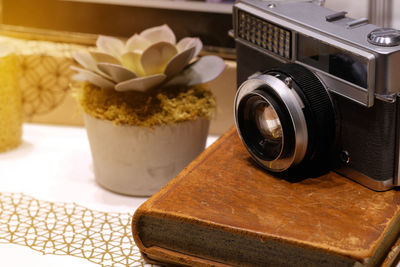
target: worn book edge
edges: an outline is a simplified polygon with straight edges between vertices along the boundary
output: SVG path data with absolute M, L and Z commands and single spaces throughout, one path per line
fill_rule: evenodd
M 133 226 L 134 239 L 140 250 L 150 261 L 167 263 L 168 261 L 172 264 L 177 263 L 184 265 L 225 266 L 230 266 L 225 264 L 204 259 L 195 255 L 190 255 L 156 246 L 145 246 L 142 241 L 141 236 L 141 230 L 139 227 L 140 220 L 144 217 L 151 217 L 178 222 L 184 222 L 191 225 L 225 231 L 236 234 L 240 236 L 244 235 L 258 238 L 263 237 L 263 239 L 296 246 L 299 250 L 303 249 L 307 249 L 327 255 L 341 258 L 350 259 L 354 265 L 371 266 L 375 266 L 383 262 L 383 261 L 397 239 L 400 231 L 400 222 L 399 209 L 397 209 L 395 214 L 387 225 L 385 233 L 374 243 L 375 252 L 372 257 L 367 258 L 368 251 L 361 250 L 350 255 L 348 251 L 338 249 L 334 250 L 328 247 L 317 247 L 306 242 L 298 242 L 297 240 L 283 239 L 276 237 L 266 236 L 262 233 L 254 233 L 246 231 L 246 229 L 237 228 L 199 219 L 193 220 L 193 218 L 179 213 L 171 212 L 164 213 L 162 210 L 154 209 L 153 206 L 154 201 L 160 201 L 175 186 L 201 164 L 211 155 L 216 152 L 221 145 L 223 145 L 226 139 L 236 134 L 236 130 L 233 128 L 226 133 L 187 167 L 174 179 L 146 202 L 137 210 L 133 218 L 132 228 Z

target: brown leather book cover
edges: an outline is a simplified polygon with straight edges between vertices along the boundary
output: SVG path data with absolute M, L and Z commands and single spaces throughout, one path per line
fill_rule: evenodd
M 389 252 L 396 250 L 396 242 L 400 229 L 400 192 L 393 190 L 385 192 L 374 192 L 333 172 L 317 178 L 308 178 L 295 183 L 272 176 L 256 166 L 241 143 L 233 127 L 222 137 L 202 154 L 165 187 L 146 202 L 136 212 L 133 219 L 133 228 L 134 238 L 143 255 L 153 262 L 198 266 L 378 266 L 384 263 Z

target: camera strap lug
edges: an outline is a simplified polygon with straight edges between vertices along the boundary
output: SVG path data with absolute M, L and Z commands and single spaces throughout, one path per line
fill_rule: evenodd
M 400 96 L 398 92 L 397 94 L 385 95 L 381 95 L 375 94 L 376 99 L 381 100 L 385 102 L 392 103 L 396 102 L 397 98 Z

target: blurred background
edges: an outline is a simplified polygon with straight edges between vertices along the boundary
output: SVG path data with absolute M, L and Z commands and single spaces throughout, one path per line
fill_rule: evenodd
M 211 89 L 216 96 L 218 108 L 211 125 L 211 133 L 220 135 L 233 125 L 233 112 L 232 105 L 236 88 L 236 66 L 233 39 L 227 35 L 232 26 L 231 8 L 234 1 L 229 0 L 189 1 L 157 0 L 5 0 L 0 1 L 0 40 L 10 44 L 17 50 L 19 66 L 21 70 L 20 79 L 24 120 L 30 122 L 72 125 L 83 125 L 83 120 L 69 89 L 73 72 L 69 67 L 75 64 L 71 56 L 74 52 L 89 49 L 95 44 L 98 34 L 109 35 L 126 38 L 147 28 L 167 23 L 173 30 L 179 39 L 188 36 L 199 36 L 205 45 L 205 53 L 215 53 L 225 58 L 228 67 L 221 76 L 210 84 Z M 371 22 L 380 26 L 400 28 L 400 0 L 321 0 L 316 1 L 333 10 L 340 11 L 347 11 L 349 17 L 358 18 L 367 17 Z
M 199 36 L 205 45 L 215 47 L 233 48 L 234 44 L 233 40 L 227 36 L 227 31 L 232 28 L 231 15 L 231 6 L 234 1 L 228 0 L 188 1 L 158 0 L 26 0 L 3 0 L 1 22 L 4 29 L 18 31 L 20 26 L 41 30 L 52 30 L 82 33 L 111 35 L 123 37 L 127 37 L 146 28 L 166 23 L 176 32 L 178 38 L 185 36 Z M 325 6 L 334 10 L 343 11 L 348 11 L 350 17 L 358 18 L 366 17 L 379 26 L 400 27 L 400 0 L 327 0 L 317 2 L 325 2 Z M 88 42 L 88 35 L 81 42 Z

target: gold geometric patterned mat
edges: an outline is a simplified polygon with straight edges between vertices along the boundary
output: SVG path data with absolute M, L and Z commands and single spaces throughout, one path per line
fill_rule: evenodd
M 131 230 L 131 220 L 132 214 L 126 213 L 110 213 L 95 211 L 73 203 L 63 203 L 42 201 L 20 193 L 0 193 L 0 243 L 11 243 L 29 247 L 44 254 L 67 255 L 86 259 L 91 262 L 104 266 L 151 266 L 146 264 L 133 240 Z

